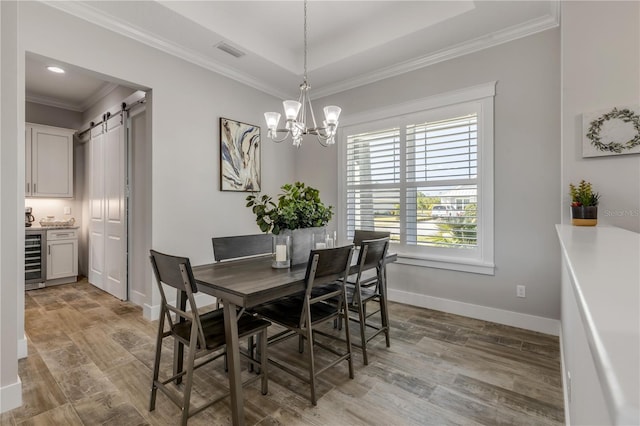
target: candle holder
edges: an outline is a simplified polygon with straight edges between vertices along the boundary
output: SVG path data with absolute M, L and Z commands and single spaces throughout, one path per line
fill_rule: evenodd
M 291 240 L 289 235 L 273 235 L 272 244 L 272 268 L 289 268 L 291 264 Z
M 312 249 L 324 249 L 328 248 L 327 245 L 327 234 L 326 229 L 323 227 L 316 230 L 315 229 L 312 235 Z

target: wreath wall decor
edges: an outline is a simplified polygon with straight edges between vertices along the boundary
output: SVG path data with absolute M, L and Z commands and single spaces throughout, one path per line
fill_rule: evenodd
M 583 157 L 591 157 L 627 154 L 640 154 L 640 106 L 616 107 L 591 113 L 583 113 Z

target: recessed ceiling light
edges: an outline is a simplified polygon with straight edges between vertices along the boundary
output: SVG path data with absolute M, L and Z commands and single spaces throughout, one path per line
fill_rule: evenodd
M 65 70 L 59 67 L 55 66 L 48 66 L 47 69 L 48 70 L 55 73 L 61 73 L 59 74 L 65 73 Z

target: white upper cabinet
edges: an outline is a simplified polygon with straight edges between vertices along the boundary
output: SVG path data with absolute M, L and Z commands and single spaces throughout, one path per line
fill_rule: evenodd
M 26 133 L 26 144 L 25 149 L 26 157 L 25 178 L 25 197 L 73 198 L 73 136 L 75 130 L 27 123 L 25 127 Z

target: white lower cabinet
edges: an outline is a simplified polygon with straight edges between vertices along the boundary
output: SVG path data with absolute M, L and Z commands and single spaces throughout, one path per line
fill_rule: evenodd
M 61 230 L 47 230 L 47 268 L 46 279 L 50 280 L 69 279 L 69 281 L 75 281 L 78 274 L 78 246 L 77 231 L 74 229 L 65 229 Z

